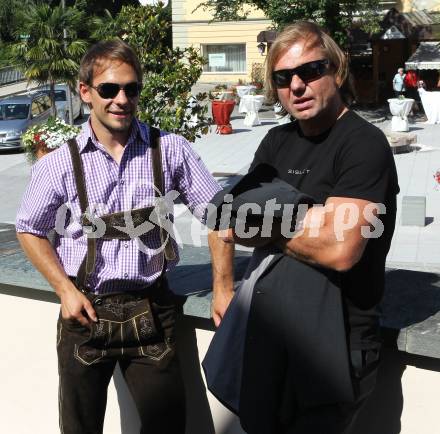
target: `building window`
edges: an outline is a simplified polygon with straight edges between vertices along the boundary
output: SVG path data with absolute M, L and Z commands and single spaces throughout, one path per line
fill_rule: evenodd
M 246 73 L 246 44 L 211 44 L 207 45 L 203 45 L 202 48 L 203 55 L 207 61 L 207 63 L 204 67 L 204 72 L 219 72 L 242 73 Z

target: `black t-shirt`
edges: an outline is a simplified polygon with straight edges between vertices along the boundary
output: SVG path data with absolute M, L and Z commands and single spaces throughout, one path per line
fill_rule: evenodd
M 352 349 L 374 347 L 377 341 L 378 323 L 378 304 L 383 294 L 384 282 L 385 262 L 394 230 L 396 211 L 396 196 L 399 190 L 394 159 L 385 135 L 376 127 L 366 121 L 352 111 L 347 111 L 330 130 L 318 136 L 304 137 L 298 123 L 294 121 L 271 129 L 261 143 L 255 155 L 251 168 L 261 163 L 269 164 L 278 171 L 278 176 L 302 192 L 311 196 L 319 203 L 324 204 L 328 197 L 345 197 L 361 199 L 384 204 L 386 208 L 386 214 L 378 216 L 384 226 L 384 230 L 380 238 L 370 238 L 360 261 L 349 271 L 339 273 L 331 270 L 321 269 L 335 283 L 341 288 L 347 314 L 346 323 L 349 330 Z

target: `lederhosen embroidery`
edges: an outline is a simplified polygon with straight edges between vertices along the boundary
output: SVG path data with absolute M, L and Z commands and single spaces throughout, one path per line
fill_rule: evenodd
M 81 217 L 80 222 L 87 237 L 87 252 L 85 257 L 80 266 L 76 280 L 77 287 L 82 291 L 87 292 L 86 287 L 86 282 L 92 274 L 94 270 L 96 262 L 96 237 L 90 236 L 96 230 L 96 226 L 93 224 L 91 216 L 87 214 L 89 205 L 83 167 L 76 139 L 74 138 L 67 141 L 69 148 L 73 166 L 74 176 L 77 189 L 81 212 Z M 160 130 L 151 126 L 150 131 L 150 136 L 154 189 L 156 198 L 163 197 L 165 193 L 160 140 Z M 108 239 L 130 240 L 129 234 L 118 229 L 117 227 L 126 227 L 125 223 L 124 212 L 117 212 L 98 217 L 105 223 L 105 233 L 101 238 Z M 172 246 L 170 234 L 166 232 L 162 224 L 160 226 L 160 234 L 161 242 L 164 247 L 164 261 L 161 275 L 166 270 L 166 261 L 175 259 L 176 255 Z M 135 227 L 149 219 L 149 218 L 155 207 L 153 206 L 134 210 L 130 210 L 132 220 Z

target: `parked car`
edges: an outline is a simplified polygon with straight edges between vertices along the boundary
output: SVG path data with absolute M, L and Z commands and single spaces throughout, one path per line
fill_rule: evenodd
M 39 92 L 40 93 L 31 93 L 24 95 L 13 96 L 0 100 L 0 149 L 14 149 L 21 148 L 21 135 L 30 127 L 36 124 L 43 123 L 50 117 L 52 105 L 50 100 L 47 94 Z
M 67 102 L 67 92 L 68 86 L 64 84 L 56 84 L 55 87 L 55 102 L 57 110 L 57 116 L 67 122 L 69 119 L 69 108 Z M 73 119 L 82 118 L 84 114 L 83 105 L 78 93 L 71 92 L 72 103 L 73 109 Z M 49 89 L 46 87 L 41 90 L 45 93 L 49 95 Z

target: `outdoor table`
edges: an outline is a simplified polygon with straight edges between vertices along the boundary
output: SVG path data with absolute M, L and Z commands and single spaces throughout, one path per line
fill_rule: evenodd
M 388 100 L 389 104 L 391 113 L 393 115 L 392 120 L 391 126 L 391 130 L 396 132 L 398 131 L 405 132 L 409 131 L 409 128 L 407 116 L 410 112 L 415 99 L 401 98 L 392 98 Z
M 228 134 L 232 133 L 232 127 L 230 123 L 230 117 L 235 105 L 235 100 L 213 100 L 212 103 L 212 111 L 214 123 L 217 125 L 216 132 L 218 134 Z
M 237 94 L 241 99 L 243 96 L 251 94 L 252 92 L 256 90 L 256 86 L 254 85 L 239 85 L 241 86 L 236 86 Z
M 427 123 L 430 124 L 440 123 L 440 92 L 436 91 L 427 91 L 423 88 L 419 88 L 418 90 L 426 117 L 427 117 Z
M 242 99 L 240 104 L 243 105 L 243 110 L 246 114 L 244 121 L 244 125 L 249 126 L 255 126 L 261 124 L 258 114 L 258 112 L 261 108 L 263 104 L 265 97 L 262 95 L 245 95 Z
M 256 86 L 252 85 L 244 85 L 240 86 L 236 87 L 237 94 L 240 98 L 239 113 L 244 113 L 243 108 L 243 106 L 241 102 L 244 96 L 249 95 L 251 95 L 256 90 Z

